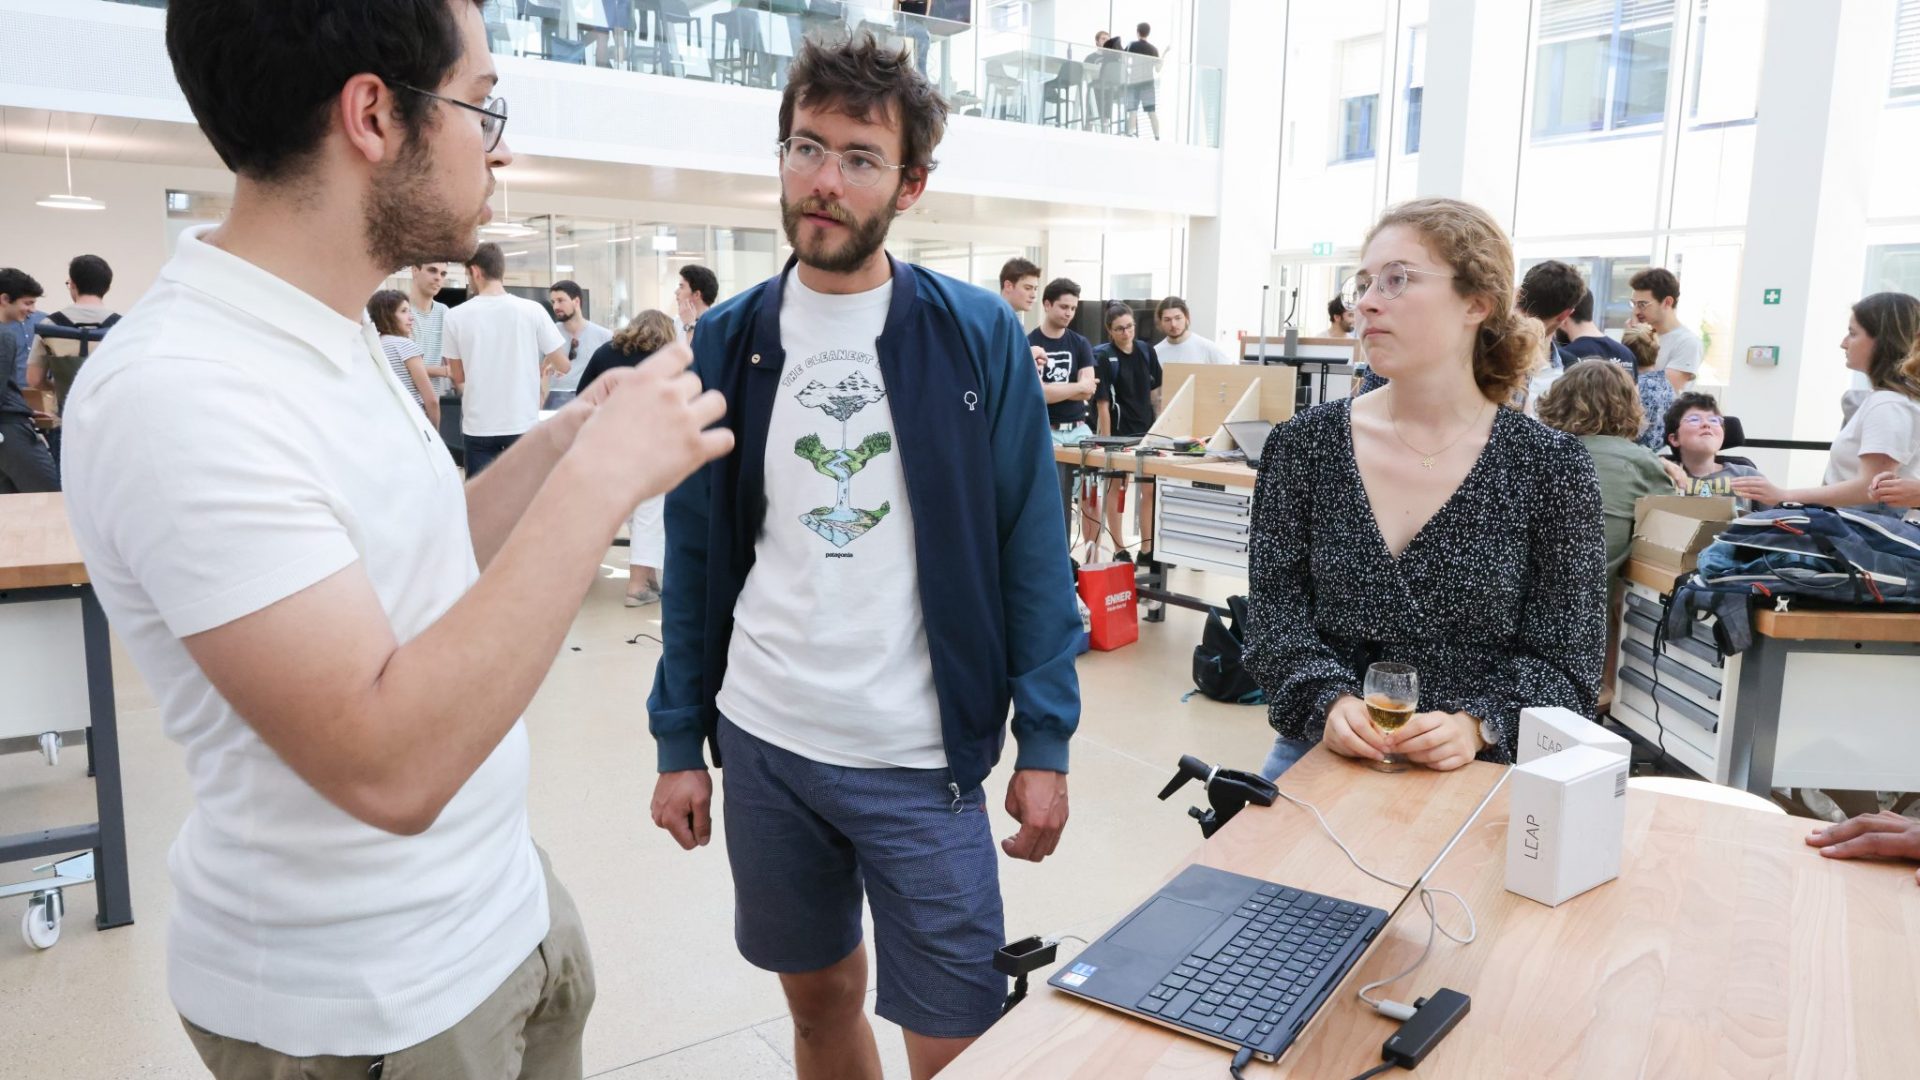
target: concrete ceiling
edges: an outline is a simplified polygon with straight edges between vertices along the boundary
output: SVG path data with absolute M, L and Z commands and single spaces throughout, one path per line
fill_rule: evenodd
M 765 210 L 777 201 L 772 177 L 522 155 L 499 175 L 514 191 Z M 195 125 L 24 108 L 0 106 L 0 153 L 56 156 L 70 146 L 74 159 L 209 168 L 221 168 L 219 159 Z M 936 186 L 911 213 L 913 217 L 940 224 L 977 224 L 1008 228 L 1114 228 L 1137 229 L 1173 227 L 1181 223 L 1172 215 L 941 192 Z

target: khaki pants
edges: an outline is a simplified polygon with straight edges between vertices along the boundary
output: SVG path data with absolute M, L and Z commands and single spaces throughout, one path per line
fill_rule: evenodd
M 590 955 L 577 909 L 543 854 L 551 917 L 548 935 L 488 999 L 453 1027 L 411 1047 L 381 1056 L 295 1058 L 262 1046 L 213 1034 L 182 1018 L 182 1024 L 215 1080 L 542 1080 L 583 1077 L 582 1032 L 596 992 Z

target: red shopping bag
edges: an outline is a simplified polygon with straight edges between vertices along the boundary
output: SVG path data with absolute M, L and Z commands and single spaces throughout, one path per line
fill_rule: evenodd
M 1107 651 L 1138 641 L 1137 599 L 1135 589 L 1135 565 L 1129 562 L 1110 562 L 1082 566 L 1078 573 L 1078 592 L 1090 616 L 1089 643 L 1092 649 Z

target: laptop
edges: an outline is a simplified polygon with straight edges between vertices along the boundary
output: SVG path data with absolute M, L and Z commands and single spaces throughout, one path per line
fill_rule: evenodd
M 1246 1045 L 1263 1061 L 1275 1062 L 1332 994 L 1388 921 L 1417 893 L 1504 783 L 1502 775 L 1391 912 L 1369 906 L 1203 866 L 1189 866 L 1048 980 L 1049 984 L 1065 992 L 1194 1037 L 1237 1050 Z
M 1268 437 L 1275 425 L 1272 421 L 1263 420 L 1225 421 L 1224 426 L 1246 457 L 1247 464 L 1256 469 L 1260 467 L 1262 453 Z

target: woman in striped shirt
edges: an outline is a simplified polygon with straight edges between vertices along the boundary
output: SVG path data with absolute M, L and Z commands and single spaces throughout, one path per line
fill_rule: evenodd
M 413 318 L 411 306 L 405 294 L 396 290 L 380 290 L 369 299 L 367 311 L 378 333 L 381 347 L 396 376 L 421 408 L 435 429 L 440 425 L 440 403 L 426 371 L 423 350 L 412 340 Z

